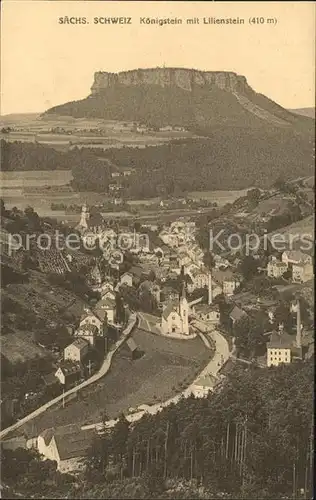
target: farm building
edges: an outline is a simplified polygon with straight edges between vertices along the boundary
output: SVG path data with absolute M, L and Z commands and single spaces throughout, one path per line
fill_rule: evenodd
M 70 424 L 65 426 L 54 428 L 50 428 L 43 431 L 39 434 L 37 442 L 39 453 L 47 459 L 52 460 L 57 462 L 57 469 L 62 473 L 68 473 L 77 471 L 81 469 L 83 465 L 83 460 L 87 455 L 95 436 L 95 429 L 90 429 L 82 430 L 77 424 Z

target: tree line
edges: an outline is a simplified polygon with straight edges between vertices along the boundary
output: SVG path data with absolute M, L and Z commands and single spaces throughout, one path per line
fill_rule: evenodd
M 207 498 L 220 498 L 220 493 L 230 495 L 234 498 L 252 499 L 275 498 L 300 498 L 300 491 L 304 490 L 304 498 L 312 498 L 313 484 L 313 366 L 311 362 L 264 370 L 253 368 L 235 368 L 223 387 L 216 389 L 212 395 L 203 399 L 187 398 L 153 416 L 146 416 L 134 425 L 129 424 L 122 414 L 112 433 L 96 438 L 87 461 L 85 494 L 89 497 L 89 491 L 108 489 L 113 481 L 150 477 L 152 486 L 151 494 L 152 498 L 165 498 L 161 494 L 169 480 L 196 481 L 199 486 L 207 488 L 214 495 Z

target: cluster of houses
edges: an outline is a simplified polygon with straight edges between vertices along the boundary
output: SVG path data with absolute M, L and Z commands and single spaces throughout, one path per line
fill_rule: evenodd
M 116 170 L 111 172 L 111 177 L 114 178 L 122 178 L 131 176 L 137 170 L 134 168 L 127 168 L 129 169 L 120 170 L 122 171 Z
M 94 351 L 107 353 L 108 347 L 108 326 L 113 326 L 120 327 L 116 323 L 116 306 L 114 286 L 113 281 L 109 278 L 102 282 L 101 271 L 96 263 L 91 272 L 95 281 L 95 290 L 99 291 L 101 295 L 100 299 L 93 308 L 85 308 L 81 316 L 78 327 L 73 332 L 74 341 L 64 349 L 63 358 L 55 374 L 58 380 L 64 387 L 68 387 L 82 377 L 84 373 L 83 364 L 89 355 Z
M 311 256 L 300 251 L 292 250 L 282 252 L 280 260 L 273 256 L 267 265 L 267 275 L 272 278 L 281 278 L 285 273 L 290 272 L 290 277 L 294 283 L 304 283 L 314 278 L 314 272 L 312 258 Z
M 146 232 L 142 234 L 135 231 L 131 232 L 127 229 L 119 234 L 112 228 L 105 227 L 101 220 L 94 216 L 90 216 L 88 208 L 85 204 L 82 209 L 80 222 L 77 227 L 80 231 L 84 243 L 93 245 L 98 238 L 102 243 L 103 256 L 106 260 L 111 262 L 112 267 L 119 268 L 119 263 L 115 263 L 115 256 L 118 252 L 116 245 L 119 240 L 119 248 L 127 248 L 133 254 L 137 256 L 138 264 L 121 275 L 114 291 L 118 291 L 120 286 L 138 287 L 140 285 L 153 295 L 162 313 L 161 328 L 163 332 L 189 334 L 187 319 L 183 321 L 183 314 L 186 308 L 179 305 L 179 289 L 171 284 L 179 279 L 180 274 L 184 272 L 186 281 L 185 294 L 191 294 L 197 290 L 211 288 L 212 301 L 217 295 L 223 294 L 227 297 L 231 297 L 240 286 L 242 278 L 235 268 L 231 266 L 227 260 L 218 255 L 215 256 L 215 265 L 210 278 L 210 274 L 203 261 L 204 253 L 196 240 L 196 226 L 194 221 L 183 219 L 172 222 L 158 231 L 154 228 L 147 228 Z M 101 285 L 101 276 L 96 266 L 92 273 L 93 277 L 92 284 L 97 287 Z M 204 308 L 202 315 L 214 318 L 218 317 L 218 313 L 210 301 L 208 305 L 210 309 L 208 314 Z M 154 279 L 149 280 L 150 273 L 154 275 Z M 187 299 L 182 296 L 182 303 Z M 109 319 L 111 313 L 107 311 Z
M 213 299 L 219 295 L 224 295 L 232 306 L 229 315 L 232 324 L 241 319 L 247 312 L 236 304 L 233 297 L 241 286 L 243 278 L 237 270 L 238 262 L 231 263 L 220 255 L 214 255 L 214 266 L 211 271 L 204 266 L 204 254 L 196 240 L 196 229 L 195 222 L 184 218 L 159 228 L 147 228 L 146 234 L 140 234 L 134 231 L 125 235 L 133 241 L 128 250 L 137 256 L 138 264 L 131 267 L 128 272 L 121 275 L 114 291 L 118 291 L 121 285 L 137 288 L 142 292 L 149 292 L 155 299 L 161 312 L 161 317 L 159 326 L 161 333 L 187 336 L 191 333 L 190 317 L 196 318 L 214 326 L 218 325 L 220 316 L 218 306 L 213 303 Z M 284 251 L 280 260 L 272 256 L 266 268 L 268 276 L 276 278 L 282 276 L 286 271 L 290 271 L 293 282 L 300 283 L 310 280 L 313 276 L 313 269 L 312 260 L 310 256 L 298 251 Z M 112 229 L 97 225 L 89 216 L 88 208 L 84 206 L 82 212 L 80 224 L 83 239 L 105 238 L 114 241 L 119 235 Z M 193 293 L 208 288 L 208 300 L 206 304 L 201 301 L 189 301 L 188 296 Z M 182 273 L 185 277 L 185 286 L 179 295 L 179 288 L 172 283 L 179 283 L 179 278 Z M 97 267 L 94 271 L 94 286 L 101 286 L 101 277 Z M 112 249 L 110 244 L 104 251 L 104 257 L 109 259 Z M 107 310 L 108 318 L 112 320 L 111 311 Z
M 136 125 L 135 130 L 136 132 L 140 134 L 144 134 L 152 132 L 170 132 L 174 131 L 179 132 L 186 132 L 186 129 L 182 126 L 177 126 L 167 125 L 160 127 L 157 129 L 153 128 L 141 123 L 141 124 Z

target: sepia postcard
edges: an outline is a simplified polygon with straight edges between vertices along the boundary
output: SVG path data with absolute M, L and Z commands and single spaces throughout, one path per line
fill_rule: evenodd
M 1 111 L 0 115 L 1 291 L 0 498 L 114 499 L 310 500 L 314 498 L 314 386 L 315 40 L 315 2 L 120 1 L 4 0 L 1 6 Z

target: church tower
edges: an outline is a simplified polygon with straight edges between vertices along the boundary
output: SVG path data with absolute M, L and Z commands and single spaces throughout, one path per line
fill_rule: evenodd
M 188 302 L 186 296 L 185 286 L 185 282 L 183 282 L 182 285 L 182 289 L 179 300 L 179 314 L 181 319 L 182 325 L 182 334 L 187 335 L 189 334 L 189 323 L 188 319 L 189 313 L 189 307 Z
M 302 332 L 303 326 L 301 322 L 301 316 L 300 301 L 301 300 L 297 299 L 296 303 L 292 309 L 296 314 L 296 339 L 295 344 L 298 350 L 298 356 L 301 360 L 302 358 Z
M 212 282 L 212 275 L 210 271 L 209 270 L 208 277 L 208 305 L 211 305 L 213 301 L 213 297 Z
M 80 221 L 79 226 L 85 229 L 88 229 L 88 222 L 90 215 L 89 210 L 86 203 L 84 203 L 83 207 L 82 205 L 81 217 Z
M 102 331 L 104 346 L 104 353 L 107 354 L 108 350 L 108 322 L 107 313 L 105 313 L 105 314 L 102 326 Z

